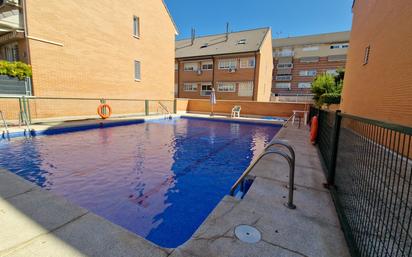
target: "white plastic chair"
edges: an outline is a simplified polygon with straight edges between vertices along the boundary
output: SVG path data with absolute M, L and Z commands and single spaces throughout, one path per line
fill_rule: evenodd
M 231 116 L 232 118 L 239 117 L 240 117 L 241 106 L 234 106 L 232 110 Z

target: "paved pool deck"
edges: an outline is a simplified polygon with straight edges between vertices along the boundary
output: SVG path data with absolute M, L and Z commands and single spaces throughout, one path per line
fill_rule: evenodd
M 295 210 L 290 210 L 283 205 L 287 199 L 288 167 L 285 160 L 275 156 L 267 156 L 251 171 L 255 179 L 245 198 L 240 200 L 227 196 L 223 199 L 190 239 L 183 245 L 175 249 L 167 249 L 159 247 L 144 239 L 98 216 L 30 183 L 11 172 L 0 170 L 0 256 L 100 256 L 133 256 L 142 257 L 149 256 L 192 257 L 230 256 L 237 257 L 308 256 L 319 257 L 350 256 L 330 194 L 323 186 L 325 179 L 316 148 L 309 143 L 309 132 L 305 129 L 299 129 L 289 126 L 278 133 L 275 137 L 288 141 L 296 150 Z M 237 225 L 250 225 L 259 230 L 262 236 L 261 241 L 254 244 L 241 242 L 233 233 Z

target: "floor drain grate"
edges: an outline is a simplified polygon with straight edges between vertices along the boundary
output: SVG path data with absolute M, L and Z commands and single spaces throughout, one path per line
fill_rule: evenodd
M 238 239 L 243 242 L 250 243 L 256 243 L 260 241 L 261 239 L 261 233 L 255 228 L 251 226 L 247 225 L 240 225 L 235 228 L 235 234 Z

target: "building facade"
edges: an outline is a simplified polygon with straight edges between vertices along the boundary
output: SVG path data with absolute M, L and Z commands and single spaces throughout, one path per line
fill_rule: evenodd
M 271 92 L 271 78 L 273 66 L 272 57 L 272 51 L 271 32 L 270 28 L 259 29 L 222 34 L 210 36 L 198 37 L 192 37 L 191 39 L 179 40 L 176 43 L 175 79 L 176 97 L 181 98 L 201 99 L 209 98 L 212 88 L 215 89 L 217 99 L 234 100 L 269 101 Z
M 324 73 L 335 74 L 337 69 L 341 69 L 345 68 L 349 43 L 350 32 L 339 32 L 334 33 L 275 39 L 273 41 L 273 56 L 274 68 L 273 73 L 272 100 L 276 99 L 276 96 L 295 96 L 299 95 L 303 96 L 311 94 L 310 90 L 311 84 L 317 74 Z
M 33 92 L 35 96 L 72 97 L 92 97 L 146 99 L 172 99 L 174 95 L 173 80 L 174 44 L 177 31 L 163 0 L 125 1 L 112 1 L 108 0 L 92 1 L 82 0 L 76 1 L 42 0 L 31 1 L 23 0 L 2 0 L 0 4 L 0 58 L 9 61 L 21 61 L 31 64 L 33 72 Z
M 348 54 L 349 58 L 347 65 L 341 104 L 342 112 L 404 125 L 412 127 L 412 52 L 411 48 L 412 42 L 412 2 L 408 0 L 393 1 L 389 0 L 372 1 L 356 0 L 353 7 L 353 24 L 351 36 L 351 46 Z

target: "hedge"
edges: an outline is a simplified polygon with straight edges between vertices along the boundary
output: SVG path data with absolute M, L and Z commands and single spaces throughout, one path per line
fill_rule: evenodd
M 32 77 L 32 71 L 31 66 L 26 64 L 22 62 L 16 62 L 0 61 L 0 75 L 6 75 L 12 77 L 16 77 L 22 80 L 28 77 Z

